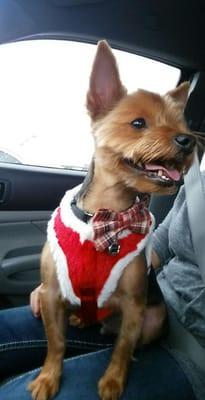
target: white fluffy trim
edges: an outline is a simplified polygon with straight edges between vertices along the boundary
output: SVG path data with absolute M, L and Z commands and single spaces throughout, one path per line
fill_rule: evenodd
M 151 215 L 152 219 L 152 223 L 150 227 L 150 229 L 148 233 L 142 241 L 140 242 L 135 250 L 129 253 L 123 258 L 118 261 L 113 267 L 109 276 L 98 297 L 98 299 L 97 303 L 99 308 L 103 307 L 104 304 L 109 298 L 115 290 L 117 286 L 119 280 L 122 275 L 123 272 L 128 264 L 138 255 L 142 252 L 142 250 L 146 248 L 145 253 L 147 261 L 147 265 L 149 269 L 151 258 L 151 235 L 154 228 L 154 218 L 152 214 Z
M 81 303 L 80 299 L 74 293 L 69 274 L 67 267 L 67 261 L 65 256 L 59 244 L 55 234 L 54 227 L 54 220 L 57 213 L 57 210 L 55 210 L 48 224 L 47 233 L 49 246 L 56 265 L 57 276 L 63 298 L 68 300 L 71 304 L 78 305 L 82 304 Z

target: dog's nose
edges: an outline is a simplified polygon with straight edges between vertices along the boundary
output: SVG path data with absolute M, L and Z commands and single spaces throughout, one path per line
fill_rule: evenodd
M 181 150 L 187 154 L 190 154 L 193 150 L 195 146 L 196 142 L 196 141 L 195 137 L 190 134 L 179 134 L 175 136 L 174 141 L 174 142 L 180 149 Z

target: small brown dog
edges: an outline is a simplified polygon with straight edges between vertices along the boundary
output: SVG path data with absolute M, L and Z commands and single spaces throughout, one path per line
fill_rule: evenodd
M 176 191 L 177 183 L 191 165 L 196 142 L 194 137 L 188 130 L 182 113 L 187 99 L 189 84 L 184 83 L 164 96 L 140 90 L 128 96 L 121 82 L 115 59 L 106 41 L 100 41 L 98 46 L 90 79 L 90 85 L 87 97 L 87 108 L 91 117 L 95 146 L 95 151 L 92 165 L 83 185 L 66 193 L 59 207 L 54 213 L 48 227 L 48 241 L 43 250 L 41 263 L 42 289 L 40 294 L 41 312 L 48 340 L 48 351 L 44 365 L 39 375 L 29 386 L 33 400 L 47 400 L 54 396 L 59 389 L 65 346 L 64 338 L 67 312 L 71 313 L 80 308 L 81 312 L 78 320 L 89 324 L 96 320 L 108 319 L 111 313 L 120 314 L 120 326 L 117 340 L 110 363 L 99 383 L 99 395 L 102 400 L 117 400 L 123 391 L 127 376 L 128 366 L 134 350 L 137 345 L 150 342 L 162 334 L 166 317 L 166 310 L 162 298 L 156 300 L 156 291 L 149 292 L 147 266 L 150 262 L 150 239 L 153 223 L 153 219 L 145 204 L 144 193 L 172 194 Z

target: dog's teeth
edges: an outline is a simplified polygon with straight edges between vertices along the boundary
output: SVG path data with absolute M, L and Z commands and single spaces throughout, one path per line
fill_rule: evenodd
M 167 176 L 163 175 L 162 174 L 162 179 L 166 180 L 170 180 L 169 179 Z
M 160 178 L 168 181 L 169 180 L 169 176 L 168 178 L 165 174 L 164 176 L 164 171 L 160 170 L 158 170 L 157 174 Z
M 154 178 L 158 177 L 163 180 L 170 181 L 170 178 L 168 176 L 164 175 L 164 171 L 162 170 L 158 170 L 156 171 L 149 171 L 148 174 L 149 177 Z

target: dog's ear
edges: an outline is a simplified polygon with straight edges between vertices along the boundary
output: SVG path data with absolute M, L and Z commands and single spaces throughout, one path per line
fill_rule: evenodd
M 190 83 L 187 81 L 181 84 L 176 88 L 168 92 L 166 95 L 170 96 L 178 104 L 180 108 L 184 109 L 188 98 L 189 89 L 190 87 Z
M 110 111 L 117 102 L 123 97 L 126 92 L 126 90 L 121 83 L 118 69 L 115 58 L 109 46 L 106 41 L 99 41 L 98 44 L 97 50 L 93 65 L 91 74 L 90 79 L 89 89 L 87 95 L 87 108 L 92 119 L 95 120 L 100 117 L 105 115 L 109 111 Z

